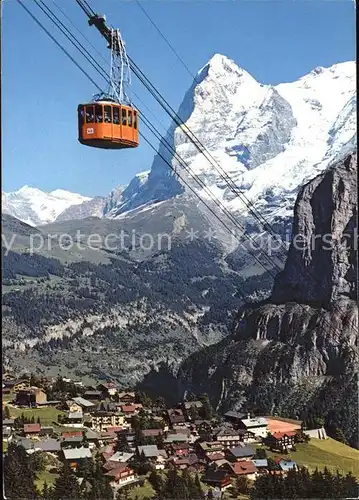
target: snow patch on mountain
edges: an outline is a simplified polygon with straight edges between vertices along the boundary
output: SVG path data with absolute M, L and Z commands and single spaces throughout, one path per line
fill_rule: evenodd
M 79 205 L 92 199 L 79 194 L 60 189 L 55 190 L 51 192 L 45 192 L 38 189 L 26 185 L 16 191 L 7 193 L 2 192 L 2 206 L 3 212 L 9 214 L 26 223 L 33 226 L 54 222 L 59 215 L 70 206 Z
M 291 216 L 296 196 L 300 186 L 318 173 L 324 170 L 343 149 L 356 147 L 356 106 L 355 63 L 350 61 L 336 64 L 329 68 L 318 67 L 297 81 L 272 86 L 259 83 L 250 74 L 223 55 L 217 54 L 198 72 L 196 80 L 188 91 L 177 113 L 186 125 L 178 126 L 172 123 L 165 138 L 191 170 L 189 174 L 181 163 L 162 143 L 146 181 L 140 184 L 134 179 L 134 184 L 139 190 L 130 189 L 126 202 L 122 201 L 110 212 L 113 217 L 147 203 L 152 204 L 189 191 L 181 179 L 166 165 L 161 156 L 167 159 L 179 175 L 202 197 L 210 199 L 207 190 L 222 201 L 229 210 L 239 215 L 248 216 L 248 208 L 228 187 L 222 176 L 227 174 L 245 196 L 251 202 L 269 218 Z M 198 147 L 207 149 L 207 154 L 201 154 L 185 133 L 190 132 Z M 199 185 L 193 178 L 194 173 L 205 187 Z

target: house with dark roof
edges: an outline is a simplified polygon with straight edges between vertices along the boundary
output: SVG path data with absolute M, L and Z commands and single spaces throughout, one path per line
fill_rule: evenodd
M 111 468 L 106 473 L 105 471 L 105 476 L 109 477 L 111 486 L 115 488 L 124 486 L 129 484 L 133 484 L 138 481 L 138 479 L 133 469 L 127 464 L 116 464 L 116 466 Z
M 202 478 L 202 481 L 211 486 L 217 488 L 222 492 L 232 486 L 231 476 L 226 469 L 216 469 L 208 468 Z
M 100 401 L 102 397 L 102 395 L 101 391 L 93 390 L 87 390 L 83 395 L 84 399 L 91 401 Z
M 226 427 L 224 426 L 214 430 L 213 433 L 215 440 L 221 443 L 224 449 L 231 448 L 238 446 L 242 440 L 243 442 L 244 430 L 237 431 L 232 428 L 234 427 Z
M 256 452 L 254 448 L 253 447 L 248 445 L 243 445 L 245 446 L 240 446 L 233 448 L 227 449 L 226 452 L 226 456 L 229 461 L 238 461 L 244 459 L 252 459 Z
M 171 426 L 175 425 L 179 425 L 184 426 L 186 421 L 185 417 L 181 408 L 172 408 L 167 410 L 167 417 L 169 422 Z
M 117 385 L 113 382 L 108 382 L 104 383 L 100 383 L 97 387 L 97 391 L 98 389 L 101 393 L 102 392 L 103 397 L 110 397 L 116 395 L 118 391 L 117 389 Z
M 242 413 L 232 410 L 228 411 L 224 414 L 224 419 L 228 422 L 233 424 L 234 425 L 238 426 L 240 423 L 242 419 L 246 417 L 246 414 Z
M 45 392 L 41 389 L 36 387 L 30 387 L 32 388 L 22 389 L 17 391 L 16 395 L 15 404 L 19 406 L 24 406 L 35 407 L 39 403 L 45 403 L 47 400 L 47 396 Z

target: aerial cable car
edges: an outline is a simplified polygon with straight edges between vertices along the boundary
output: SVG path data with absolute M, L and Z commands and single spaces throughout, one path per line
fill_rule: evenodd
M 111 54 L 111 65 L 109 87 L 107 92 L 94 95 L 92 102 L 78 105 L 78 139 L 81 144 L 88 146 L 105 149 L 120 149 L 137 147 L 139 143 L 138 112 L 132 105 L 129 91 L 131 84 L 130 66 L 125 47 L 119 30 L 106 27 L 104 17 L 95 16 L 89 23 L 105 28 Z

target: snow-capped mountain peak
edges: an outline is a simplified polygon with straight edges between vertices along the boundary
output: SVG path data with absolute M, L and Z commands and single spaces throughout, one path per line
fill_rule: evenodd
M 325 168 L 342 149 L 354 146 L 356 141 L 356 120 L 355 63 L 350 61 L 336 64 L 328 68 L 318 67 L 295 81 L 274 86 L 262 84 L 226 56 L 215 54 L 199 72 L 195 81 L 185 96 L 178 113 L 188 128 L 171 124 L 166 139 L 172 144 L 182 161 L 171 156 L 164 146 L 160 146 L 160 154 L 167 159 L 186 182 L 203 197 L 208 196 L 193 178 L 193 174 L 197 175 L 205 186 L 232 211 L 246 216 L 246 207 L 228 188 L 218 170 L 224 171 L 252 202 L 269 217 L 277 215 L 286 216 L 291 215 L 295 198 L 300 186 Z M 134 180 L 138 190 L 131 194 L 131 202 L 127 204 L 120 203 L 110 214 L 116 216 L 131 209 L 175 196 L 187 189 L 158 155 L 154 160 L 148 179 L 140 185 Z M 213 159 L 206 158 L 192 142 L 186 133 L 188 129 L 201 150 L 204 146 Z M 193 173 L 189 174 L 183 166 L 183 160 Z
M 7 213 L 30 225 L 34 226 L 52 222 L 65 210 L 71 206 L 78 205 L 90 200 L 91 198 L 83 196 L 79 194 L 60 189 L 55 190 L 51 192 L 45 192 L 35 188 L 25 185 L 16 191 L 8 193 L 2 193 L 2 206 L 4 213 Z

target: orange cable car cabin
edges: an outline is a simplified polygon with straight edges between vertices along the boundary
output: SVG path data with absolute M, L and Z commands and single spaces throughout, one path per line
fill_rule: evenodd
M 107 149 L 120 149 L 137 147 L 139 143 L 138 120 L 138 111 L 132 107 L 114 102 L 106 101 L 97 101 L 87 104 L 82 104 L 78 106 L 78 119 L 79 141 L 81 144 L 93 147 Z

